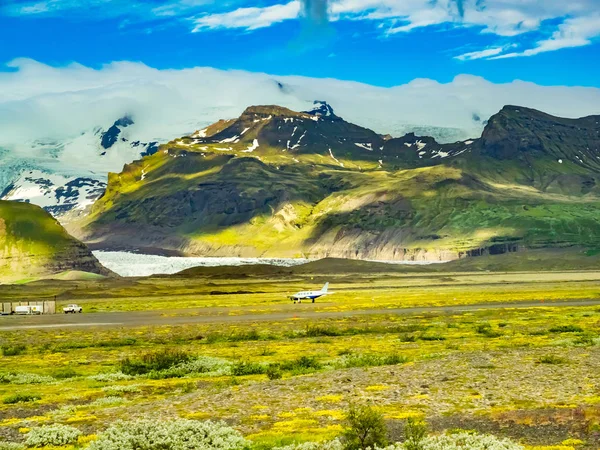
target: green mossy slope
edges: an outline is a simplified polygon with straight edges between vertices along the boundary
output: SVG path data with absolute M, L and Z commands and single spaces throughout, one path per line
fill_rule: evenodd
M 531 110 L 507 107 L 491 119 L 481 139 L 446 145 L 412 135 L 393 140 L 344 121 L 336 116 L 325 118 L 271 106 L 250 108 L 237 120 L 219 123 L 205 131 L 163 145 L 158 153 L 126 166 L 122 174 L 110 174 L 107 194 L 95 204 L 92 214 L 83 225 L 82 237 L 109 247 L 152 247 L 210 256 L 330 257 L 405 260 L 451 260 L 464 256 L 510 252 L 524 248 L 559 248 L 573 246 L 593 247 L 600 239 L 600 143 L 597 138 L 600 128 L 594 118 L 571 120 L 556 118 Z
M 0 281 L 13 281 L 32 278 L 38 278 L 73 270 L 104 275 L 110 275 L 109 271 L 101 266 L 85 245 L 70 236 L 58 222 L 42 209 L 36 206 L 24 203 L 0 201 Z

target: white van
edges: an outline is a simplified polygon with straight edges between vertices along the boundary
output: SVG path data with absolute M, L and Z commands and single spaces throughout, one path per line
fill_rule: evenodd
M 34 305 L 30 305 L 26 306 L 17 306 L 15 309 L 15 314 L 20 315 L 39 315 L 43 313 L 43 308 L 42 306 Z

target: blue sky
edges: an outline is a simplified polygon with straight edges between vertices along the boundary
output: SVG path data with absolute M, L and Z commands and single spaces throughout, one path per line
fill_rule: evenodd
M 114 61 L 138 61 L 159 69 L 177 69 L 200 66 L 277 74 L 353 80 L 381 86 L 401 85 L 417 78 L 428 78 L 446 83 L 460 73 L 477 75 L 495 83 L 504 83 L 519 79 L 543 85 L 600 86 L 600 0 L 396 0 L 169 0 L 3 0 L 0 7 L 0 62 L 7 63 L 16 58 L 30 58 L 52 66 L 62 66 L 74 62 L 97 68 Z

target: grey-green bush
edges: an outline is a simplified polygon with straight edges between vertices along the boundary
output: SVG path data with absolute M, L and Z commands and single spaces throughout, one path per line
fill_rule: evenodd
M 90 444 L 87 450 L 195 450 L 199 449 L 206 450 L 242 450 L 248 447 L 248 443 L 237 431 L 223 423 L 217 423 L 208 421 L 204 422 L 184 419 L 165 420 L 159 419 L 142 419 L 137 421 L 123 422 L 118 422 L 99 435 L 98 439 Z
M 27 434 L 25 444 L 29 447 L 61 446 L 74 443 L 82 433 L 77 428 L 70 426 L 58 424 L 54 424 L 33 428 Z
M 10 442 L 6 442 L 0 441 L 0 450 L 24 450 L 25 448 L 24 444 Z

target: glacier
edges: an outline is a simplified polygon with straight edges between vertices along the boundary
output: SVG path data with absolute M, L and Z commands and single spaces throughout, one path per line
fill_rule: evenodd
M 83 213 L 105 192 L 108 172 L 119 172 L 124 165 L 158 150 L 158 141 L 142 142 L 133 120 L 127 115 L 115 121 L 106 131 L 103 127 L 95 127 L 79 134 L 62 140 L 37 140 L 27 141 L 10 148 L 0 149 L 0 199 L 32 203 L 42 207 L 59 219 L 74 211 Z
M 172 257 L 124 252 L 95 251 L 93 253 L 103 266 L 124 277 L 138 277 L 163 274 L 174 274 L 190 268 L 197 267 L 239 266 L 244 265 L 264 264 L 285 267 L 303 264 L 312 261 L 308 259 L 265 258 L 207 257 Z

